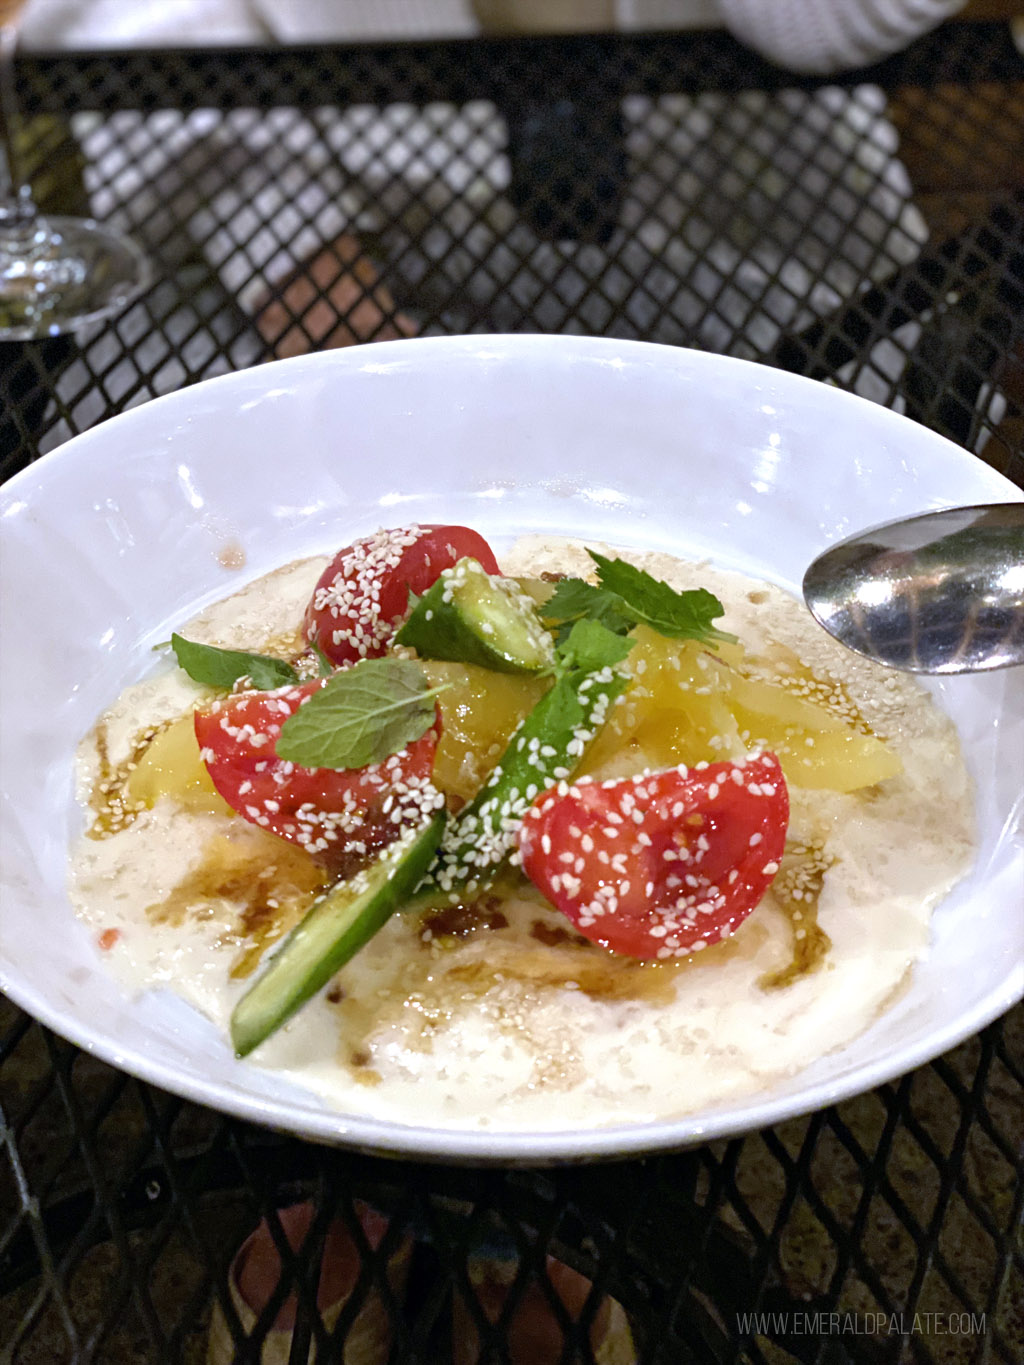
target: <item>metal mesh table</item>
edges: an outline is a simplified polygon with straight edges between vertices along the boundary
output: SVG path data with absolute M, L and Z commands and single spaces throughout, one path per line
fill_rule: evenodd
M 87 335 L 0 348 L 0 457 L 5 475 L 112 413 L 214 374 L 303 350 L 388 337 L 475 331 L 557 331 L 643 338 L 755 358 L 855 390 L 943 432 L 1024 485 L 1024 64 L 1004 25 L 952 23 L 881 66 L 825 83 L 772 69 L 720 34 L 471 41 L 328 49 L 98 54 L 24 59 L 20 78 L 29 121 L 24 149 L 44 199 L 81 201 L 143 242 L 157 266 L 157 283 L 121 317 Z M 551 1361 L 604 1360 L 591 1329 L 608 1294 L 625 1309 L 642 1362 L 843 1361 L 1014 1362 L 1024 1357 L 1024 1263 L 1020 1241 L 1024 1014 L 1020 1007 L 935 1063 L 853 1101 L 770 1130 L 686 1153 L 592 1167 L 506 1170 L 426 1166 L 311 1146 L 199 1109 L 113 1071 L 0 1001 L 0 1358 L 23 1362 L 204 1360 L 214 1306 L 238 1359 L 259 1360 L 263 1335 L 296 1282 L 299 1308 L 282 1359 L 346 1360 L 344 1341 L 368 1303 L 389 1322 L 390 1361 L 449 1362 L 455 1339 L 476 1335 L 481 1362 L 549 1358 L 510 1353 L 519 1303 L 543 1293 L 558 1342 Z M 285 1275 L 248 1345 L 226 1285 L 229 1260 L 264 1215 L 285 1262 Z M 356 1239 L 360 1275 L 341 1316 L 324 1323 L 313 1305 L 332 1219 Z M 493 1323 L 470 1292 L 467 1270 L 480 1246 L 504 1246 L 516 1273 L 502 1313 Z M 579 1271 L 591 1285 L 578 1324 L 543 1286 L 548 1255 Z M 277 1211 L 303 1201 L 315 1216 L 301 1252 L 290 1255 Z M 387 1216 L 383 1242 L 366 1241 L 364 1204 Z

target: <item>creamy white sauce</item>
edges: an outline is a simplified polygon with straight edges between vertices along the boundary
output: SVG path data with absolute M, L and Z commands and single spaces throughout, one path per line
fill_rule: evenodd
M 567 923 L 534 892 L 500 906 L 506 925 L 424 943 L 420 917 L 397 914 L 320 997 L 252 1055 L 251 1064 L 282 1071 L 344 1112 L 418 1124 L 502 1129 L 558 1129 L 672 1118 L 722 1102 L 764 1093 L 774 1081 L 851 1041 L 890 1003 L 928 943 L 929 912 L 969 866 L 973 844 L 973 795 L 952 724 L 913 680 L 858 659 L 827 638 L 798 603 L 773 586 L 669 557 L 620 553 L 678 587 L 706 586 L 727 604 L 723 625 L 754 651 L 781 640 L 818 674 L 839 676 L 866 721 L 899 752 L 905 771 L 864 795 L 791 789 L 791 834 L 801 838 L 827 828 L 831 865 L 819 900 L 818 923 L 832 942 L 822 967 L 770 991 L 758 979 L 792 961 L 793 927 L 769 894 L 728 945 L 658 974 L 635 967 L 616 977 L 600 947 L 537 941 L 537 922 L 556 932 Z M 168 985 L 226 1030 L 232 1009 L 249 982 L 228 975 L 240 952 L 237 904 L 198 900 L 179 923 L 157 923 L 146 908 L 161 904 L 202 861 L 209 839 L 229 836 L 267 863 L 276 841 L 237 818 L 189 813 L 165 798 L 122 831 L 101 840 L 82 838 L 73 853 L 69 885 L 78 914 L 99 933 L 115 927 L 120 935 L 107 956 L 113 973 L 131 990 Z M 215 607 L 181 630 L 188 638 L 254 651 L 295 629 L 324 560 L 283 569 Z M 123 760 L 144 726 L 183 714 L 206 694 L 177 670 L 129 688 L 102 720 L 112 762 Z M 587 571 L 590 564 L 580 546 L 528 539 L 503 558 L 506 572 Z M 95 740 L 82 744 L 79 777 L 85 800 L 99 769 Z

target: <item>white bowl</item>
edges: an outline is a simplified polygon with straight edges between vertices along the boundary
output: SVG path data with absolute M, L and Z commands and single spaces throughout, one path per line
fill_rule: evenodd
M 906 994 L 865 1035 L 755 1098 L 670 1122 L 544 1133 L 451 1131 L 344 1116 L 277 1076 L 237 1060 L 212 1026 L 166 991 L 130 998 L 112 982 L 90 936 L 72 915 L 65 889 L 66 851 L 82 820 L 72 796 L 72 757 L 78 741 L 122 687 L 146 671 L 151 646 L 194 611 L 246 580 L 302 554 L 331 550 L 373 526 L 419 520 L 471 523 L 500 545 L 526 530 L 575 535 L 714 560 L 798 590 L 804 567 L 825 545 L 867 525 L 947 505 L 1019 500 L 1021 492 L 979 461 L 909 420 L 827 386 L 741 361 L 640 343 L 539 335 L 396 341 L 275 363 L 205 382 L 122 415 L 69 442 L 10 481 L 2 493 L 2 925 L 0 988 L 48 1026 L 117 1066 L 198 1102 L 315 1139 L 415 1155 L 468 1160 L 559 1160 L 676 1147 L 786 1119 L 876 1085 L 929 1059 L 982 1027 L 1024 994 L 1024 856 L 1013 829 L 1020 816 L 1024 699 L 1016 671 L 934 682 L 931 689 L 957 724 L 978 790 L 979 846 L 975 868 L 936 911 L 932 946 Z M 243 573 L 221 567 L 225 546 L 238 542 L 247 557 Z

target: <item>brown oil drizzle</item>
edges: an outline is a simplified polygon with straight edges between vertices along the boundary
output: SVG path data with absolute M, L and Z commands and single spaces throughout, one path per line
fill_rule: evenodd
M 493 894 L 474 901 L 426 911 L 421 918 L 421 944 L 435 955 L 457 948 L 458 942 L 479 933 L 490 933 L 486 956 L 455 960 L 437 972 L 425 996 L 420 987 L 419 998 L 432 997 L 427 1016 L 446 1009 L 445 992 L 454 1000 L 485 995 L 496 982 L 516 983 L 528 989 L 576 989 L 596 999 L 649 999 L 666 1004 L 672 997 L 671 975 L 681 964 L 652 963 L 612 954 L 562 923 L 537 916 L 530 924 L 529 935 L 538 946 L 534 948 L 517 935 L 501 935 L 494 932 L 507 928 L 509 921 L 501 909 L 503 896 Z
M 371 1065 L 372 1058 L 370 1053 L 364 1049 L 354 1049 L 350 1057 L 349 1062 L 354 1078 L 359 1084 L 369 1088 L 379 1085 L 383 1079 L 379 1071 Z
M 602 1000 L 635 1000 L 664 1005 L 673 1001 L 677 974 L 734 958 L 754 956 L 765 935 L 748 925 L 743 933 L 683 959 L 667 962 L 645 961 L 610 952 L 552 918 L 534 917 L 528 931 L 534 947 L 516 932 L 505 935 L 498 932 L 488 939 L 486 954 L 464 955 L 445 962 L 446 952 L 458 947 L 455 934 L 439 936 L 424 943 L 434 951 L 418 981 L 404 980 L 398 985 L 399 992 L 416 998 L 416 1007 L 432 1022 L 450 1011 L 459 1001 L 484 996 L 497 984 L 518 986 L 525 997 L 546 990 L 577 990 L 591 998 Z M 444 922 L 462 927 L 465 936 L 483 930 L 498 930 L 508 925 L 504 915 L 492 905 L 486 908 L 459 906 L 440 912 L 444 917 L 455 911 L 454 918 Z
M 181 880 L 164 900 L 147 906 L 147 916 L 156 924 L 182 925 L 188 918 L 208 915 L 212 904 L 227 902 L 237 905 L 239 914 L 229 939 L 240 945 L 229 972 L 232 978 L 244 978 L 254 970 L 266 949 L 295 925 L 326 885 L 329 876 L 304 851 L 260 830 L 246 827 L 227 835 L 215 835 L 206 842 L 200 863 Z
M 382 1077 L 374 1067 L 375 1039 L 398 1027 L 405 1050 L 430 1053 L 434 1037 L 465 1007 L 479 1000 L 502 1030 L 525 1040 L 535 1048 L 537 1062 L 532 1083 L 554 1089 L 577 1083 L 579 1060 L 564 1038 L 554 1043 L 534 1029 L 535 1004 L 548 991 L 574 990 L 594 1000 L 644 1002 L 656 1009 L 674 1001 L 678 973 L 709 968 L 735 958 L 755 960 L 769 935 L 763 923 L 746 922 L 735 936 L 684 959 L 667 962 L 644 962 L 609 952 L 578 934 L 537 900 L 537 912 L 526 931 L 508 923 L 497 896 L 476 903 L 427 912 L 410 931 L 417 933 L 423 951 L 412 957 L 403 956 L 392 979 L 369 997 L 345 996 L 336 1002 L 340 1035 L 339 1060 L 360 1084 L 377 1085 Z M 423 925 L 433 925 L 428 939 L 422 939 Z
M 131 773 L 154 738 L 169 726 L 170 722 L 147 727 L 134 738 L 128 757 L 115 766 L 109 757 L 109 736 L 106 724 L 100 721 L 95 728 L 95 745 L 99 767 L 98 775 L 89 796 L 89 805 L 94 814 L 94 820 L 86 832 L 87 837 L 94 839 L 107 838 L 128 827 L 145 807 L 145 803 L 129 801 L 125 793 L 125 787 Z
M 360 1085 L 378 1085 L 382 1078 L 374 1063 L 377 1038 L 398 1027 L 405 1050 L 430 1054 L 434 1038 L 465 1006 L 480 1001 L 499 1028 L 531 1047 L 536 1059 L 530 1084 L 555 1091 L 580 1083 L 582 1062 L 568 1038 L 553 1039 L 535 1026 L 535 1008 L 547 990 L 574 990 L 597 1001 L 643 1001 L 656 1010 L 673 1002 L 677 974 L 734 958 L 756 958 L 768 934 L 762 925 L 747 923 L 737 935 L 683 961 L 643 962 L 613 954 L 549 920 L 536 917 L 529 927 L 532 944 L 516 931 L 487 930 L 480 925 L 463 939 L 442 935 L 396 973 L 394 980 L 371 998 L 344 997 L 337 1004 L 340 1036 L 339 1061 Z M 485 951 L 481 940 L 473 947 L 477 934 L 486 935 Z
M 339 1027 L 340 1045 L 337 1055 L 338 1063 L 349 1070 L 357 1083 L 369 1087 L 379 1084 L 383 1078 L 373 1064 L 374 1058 L 372 1036 L 381 1016 L 379 1001 L 371 1003 L 349 995 L 340 988 L 330 990 L 326 998 L 337 1014 Z
M 300 659 L 307 660 L 311 676 L 316 676 L 318 662 L 315 654 L 309 648 L 300 625 L 293 629 L 282 633 L 263 642 L 258 650 L 260 654 L 279 658 L 297 667 Z
M 488 896 L 471 903 L 458 903 L 440 908 L 428 910 L 422 915 L 420 941 L 425 945 L 438 940 L 456 938 L 465 938 L 479 930 L 493 930 L 507 927 L 508 921 L 500 909 L 500 897 Z
M 227 540 L 217 550 L 216 556 L 218 563 L 227 570 L 237 570 L 243 568 L 246 563 L 246 551 L 238 540 Z
M 550 924 L 543 920 L 537 919 L 532 922 L 530 930 L 530 936 L 549 947 L 570 943 L 583 946 L 588 942 L 584 936 L 575 933 L 563 926 Z
M 826 852 L 824 840 L 788 840 L 779 871 L 772 885 L 774 899 L 790 923 L 792 934 L 792 959 L 786 966 L 773 972 L 763 974 L 757 982 L 765 990 L 784 988 L 800 977 L 821 968 L 832 942 L 817 922 L 818 906 L 826 875 L 835 858 Z
M 582 945 L 571 941 L 555 944 L 540 943 L 534 948 L 520 944 L 495 944 L 486 958 L 453 963 L 445 974 L 449 989 L 456 996 L 483 995 L 498 981 L 503 983 L 514 982 L 532 992 L 548 989 L 577 989 L 592 999 L 609 1000 L 645 1000 L 655 1004 L 669 1004 L 674 996 L 674 965 L 642 961 L 613 954 L 585 940 Z

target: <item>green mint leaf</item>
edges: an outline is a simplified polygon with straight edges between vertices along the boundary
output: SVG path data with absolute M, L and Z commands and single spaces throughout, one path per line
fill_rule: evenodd
M 735 636 L 717 629 L 711 622 L 725 611 L 719 599 L 705 589 L 699 589 L 680 592 L 642 570 L 622 560 L 612 560 L 588 548 L 588 553 L 596 564 L 601 586 L 620 597 L 637 619 L 669 638 L 687 638 L 736 642 Z
M 317 660 L 318 668 L 318 676 L 322 678 L 330 677 L 335 671 L 334 666 L 326 656 L 315 641 L 310 641 L 310 647 Z
M 617 634 L 624 634 L 636 624 L 637 618 L 629 612 L 625 604 L 617 594 L 577 578 L 568 578 L 560 581 L 551 596 L 541 608 L 542 617 L 547 625 L 556 627 L 559 643 L 563 643 L 573 623 L 583 619 L 595 621 Z
M 585 712 L 578 695 L 578 677 L 572 679 L 564 675 L 557 679 L 551 689 L 540 700 L 531 715 L 542 709 L 544 717 L 544 729 L 546 734 L 569 736 L 585 722 Z
M 284 723 L 276 746 L 277 757 L 310 768 L 357 769 L 381 761 L 422 736 L 435 721 L 434 696 L 444 688 L 429 689 L 422 668 L 412 660 L 382 658 L 365 660 L 337 672 Z
M 179 666 L 195 681 L 218 688 L 229 689 L 241 678 L 249 678 L 256 690 L 271 690 L 298 681 L 297 674 L 290 664 L 277 658 L 215 647 L 189 641 L 174 633 L 170 642 Z
M 563 643 L 558 646 L 558 660 L 568 669 L 577 669 L 587 672 L 596 672 L 605 667 L 613 667 L 627 656 L 634 643 L 596 620 L 580 619 L 572 625 Z

